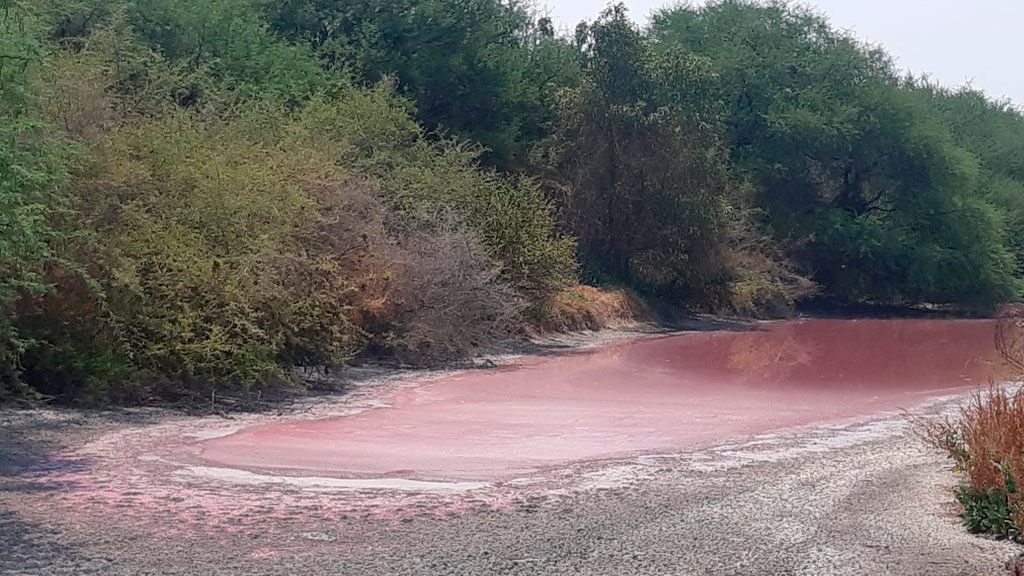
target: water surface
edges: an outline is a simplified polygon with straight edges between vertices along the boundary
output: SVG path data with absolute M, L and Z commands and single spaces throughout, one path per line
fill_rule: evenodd
M 844 419 L 914 406 L 931 398 L 978 387 L 999 376 L 1000 366 L 993 344 L 994 321 L 985 320 L 806 320 L 764 324 L 750 330 L 691 333 L 646 339 L 578 352 L 524 358 L 513 367 L 468 371 L 399 391 L 391 400 L 392 406 L 338 419 L 284 422 L 250 428 L 201 444 L 201 457 L 212 465 L 303 475 L 478 480 L 502 479 L 569 462 L 651 451 L 678 450 L 787 427 Z

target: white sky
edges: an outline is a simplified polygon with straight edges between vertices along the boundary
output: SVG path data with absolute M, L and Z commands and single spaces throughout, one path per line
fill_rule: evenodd
M 863 40 L 884 46 L 900 67 L 918 74 L 925 73 L 948 87 L 969 83 L 996 98 L 1011 98 L 1019 107 L 1024 104 L 1024 0 L 801 0 L 802 4 L 818 8 L 836 27 L 850 31 Z M 593 19 L 607 4 L 606 0 L 546 0 L 547 9 L 560 26 L 571 29 L 582 19 Z M 643 23 L 654 8 L 674 3 L 669 0 L 624 0 L 634 19 Z

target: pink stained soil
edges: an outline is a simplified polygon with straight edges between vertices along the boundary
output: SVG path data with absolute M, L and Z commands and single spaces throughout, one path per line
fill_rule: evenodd
M 807 320 L 760 325 L 754 330 L 690 333 L 642 340 L 572 353 L 528 357 L 512 367 L 464 372 L 399 391 L 390 400 L 391 406 L 337 419 L 280 422 L 251 428 L 199 444 L 199 458 L 212 466 L 309 476 L 394 477 L 442 480 L 502 480 L 575 461 L 609 458 L 636 453 L 693 448 L 734 437 L 912 407 L 930 398 L 977 387 L 999 377 L 1000 363 L 992 345 L 994 322 L 985 320 Z

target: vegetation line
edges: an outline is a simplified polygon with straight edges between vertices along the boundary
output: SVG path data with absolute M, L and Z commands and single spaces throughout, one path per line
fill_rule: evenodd
M 659 10 L 642 29 L 617 5 L 565 35 L 521 0 L 0 0 L 0 302 L 0 397 L 40 394 L 63 400 L 134 401 L 184 394 L 215 399 L 218 391 L 289 383 L 295 367 L 337 364 L 365 355 L 419 364 L 446 362 L 538 326 L 554 329 L 594 326 L 644 309 L 643 297 L 685 309 L 780 317 L 811 297 L 846 305 L 953 305 L 987 309 L 1020 296 L 1024 272 L 1024 115 L 971 89 L 952 90 L 898 73 L 887 53 L 838 31 L 818 14 L 790 3 L 725 0 Z

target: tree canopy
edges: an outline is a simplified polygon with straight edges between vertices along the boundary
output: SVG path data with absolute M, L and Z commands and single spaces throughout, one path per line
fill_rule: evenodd
M 575 282 L 623 285 L 685 309 L 775 316 L 812 297 L 842 304 L 939 304 L 980 309 L 1020 297 L 1024 278 L 1024 113 L 969 87 L 951 88 L 899 72 L 886 52 L 835 28 L 820 13 L 785 1 L 722 0 L 662 9 L 638 27 L 619 4 L 565 34 L 523 0 L 0 0 L 0 262 L 0 391 L 30 387 L 45 394 L 140 397 L 161 386 L 189 394 L 210 386 L 248 387 L 291 376 L 293 367 L 339 363 L 364 353 L 423 363 L 446 361 L 520 332 Z
M 1002 220 L 981 189 L 984 185 L 977 156 L 957 145 L 950 124 L 918 94 L 916 81 L 899 76 L 887 55 L 831 28 L 823 18 L 811 11 L 781 3 L 759 4 L 726 0 L 700 8 L 669 9 L 656 14 L 651 25 L 652 42 L 665 50 L 682 48 L 712 60 L 722 82 L 717 98 L 726 108 L 730 152 L 736 170 L 752 177 L 776 238 L 787 246 L 794 259 L 833 296 L 840 299 L 900 302 L 986 302 L 1013 297 L 1018 280 L 1012 273 Z

